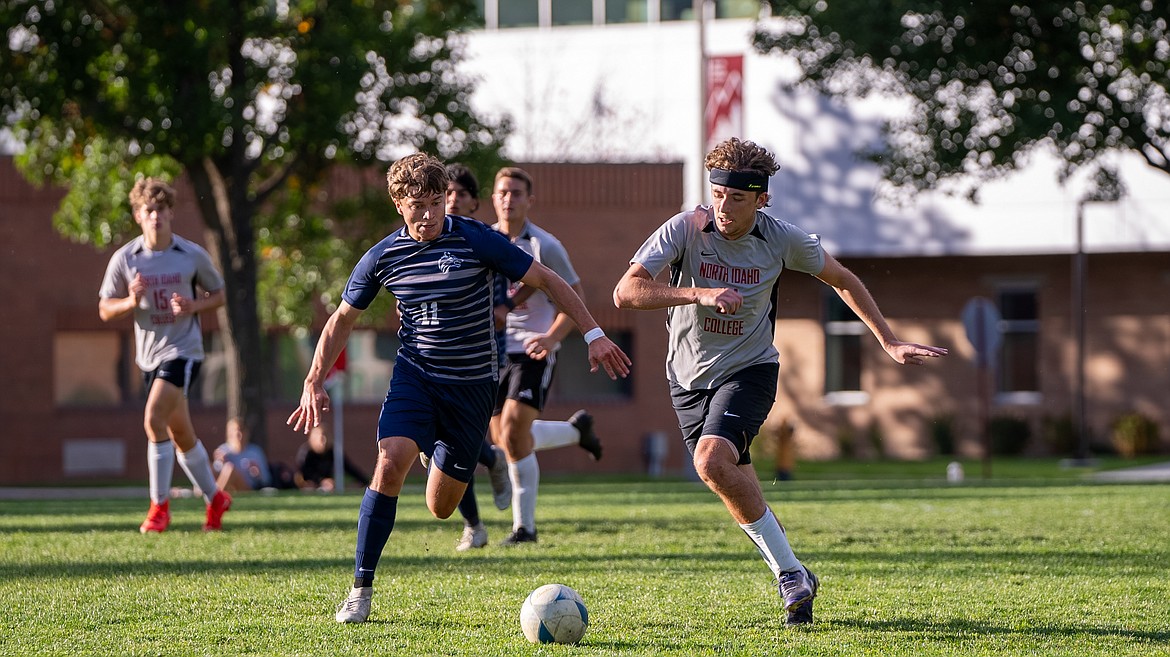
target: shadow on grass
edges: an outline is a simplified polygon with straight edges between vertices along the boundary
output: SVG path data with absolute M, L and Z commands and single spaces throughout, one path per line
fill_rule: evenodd
M 1137 631 L 1096 626 L 1071 624 L 1062 626 L 1046 625 L 1031 627 L 1013 627 L 963 619 L 952 619 L 944 621 L 933 621 L 917 619 L 870 620 L 844 620 L 831 620 L 831 626 L 878 632 L 891 632 L 908 633 L 951 640 L 959 636 L 1012 635 L 1034 635 L 1040 637 L 1071 638 L 1084 635 L 1098 637 L 1113 637 L 1157 644 L 1164 644 L 1170 640 L 1170 631 Z
M 134 576 L 139 577 L 168 576 L 178 574 L 202 574 L 211 575 L 280 573 L 284 576 L 292 572 L 326 569 L 342 572 L 353 567 L 352 557 L 298 559 L 294 558 L 250 559 L 156 559 L 144 556 L 134 560 L 86 561 L 56 561 L 52 563 L 0 563 L 0 581 L 69 577 L 101 578 Z M 406 556 L 385 552 L 378 572 L 391 577 L 400 570 L 407 572 L 460 572 L 470 568 L 496 573 L 529 572 L 543 568 L 572 569 L 573 563 L 583 570 L 596 570 L 598 561 L 592 556 L 567 557 L 562 553 L 544 554 L 523 548 L 500 548 L 496 555 L 483 555 L 473 560 L 460 558 L 448 547 L 449 543 L 444 537 L 443 548 L 420 556 Z M 745 553 L 705 552 L 691 552 L 670 555 L 640 553 L 608 556 L 609 568 L 642 567 L 646 564 L 678 562 L 679 566 L 693 569 L 694 560 L 699 560 L 707 569 L 717 562 L 742 562 Z M 352 549 L 352 540 L 347 540 L 346 544 L 337 546 L 339 551 Z

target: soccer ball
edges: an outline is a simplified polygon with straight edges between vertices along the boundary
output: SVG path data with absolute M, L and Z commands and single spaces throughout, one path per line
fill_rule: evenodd
M 520 623 L 525 636 L 531 643 L 577 643 L 585 633 L 589 622 L 588 612 L 582 598 L 573 588 L 560 584 L 547 584 L 536 589 L 528 596 L 523 604 L 520 615 Z

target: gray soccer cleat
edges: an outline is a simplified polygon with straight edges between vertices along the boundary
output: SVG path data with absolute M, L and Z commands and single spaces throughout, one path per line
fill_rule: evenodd
M 489 469 L 489 473 L 493 492 L 493 500 L 496 507 L 500 510 L 505 510 L 511 505 L 512 486 L 508 470 L 507 460 L 502 450 L 493 445 L 491 449 L 496 455 L 495 465 Z
M 373 587 L 352 587 L 348 598 L 338 605 L 335 618 L 338 623 L 361 623 L 366 621 L 370 613 Z
M 813 605 L 819 586 L 819 580 L 811 571 L 805 568 L 811 588 L 812 594 L 807 601 L 796 609 L 787 612 L 786 626 L 808 625 L 813 623 Z
M 794 612 L 816 595 L 817 579 L 802 565 L 799 570 L 781 573 L 779 580 L 779 592 L 783 599 L 785 609 L 789 612 Z

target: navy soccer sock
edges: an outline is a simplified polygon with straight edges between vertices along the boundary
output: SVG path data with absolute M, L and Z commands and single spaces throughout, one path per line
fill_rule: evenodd
M 495 464 L 497 459 L 497 453 L 485 439 L 481 445 L 481 450 L 479 456 L 478 462 L 488 468 L 492 468 Z
M 474 479 L 468 482 L 466 490 L 458 505 L 459 510 L 467 526 L 472 527 L 480 524 L 480 517 L 474 491 Z
M 354 587 L 367 587 L 372 585 L 378 561 L 394 525 L 398 498 L 387 496 L 367 488 L 360 507 L 356 548 Z

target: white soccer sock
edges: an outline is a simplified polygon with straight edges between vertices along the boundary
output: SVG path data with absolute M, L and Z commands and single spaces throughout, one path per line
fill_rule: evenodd
M 551 421 L 535 420 L 532 426 L 532 433 L 534 440 L 534 451 L 539 451 L 577 444 L 580 442 L 580 433 L 573 425 L 566 421 Z
M 172 480 L 175 457 L 175 450 L 172 442 L 168 441 L 160 443 L 148 441 L 148 465 L 149 493 L 151 501 L 156 504 L 161 504 L 169 499 L 170 489 Z
M 795 556 L 788 542 L 785 532 L 772 512 L 770 508 L 766 508 L 764 515 L 755 522 L 748 524 L 740 524 L 740 526 L 756 545 L 761 555 L 775 576 L 779 577 L 782 572 L 801 569 L 801 563 Z
M 209 504 L 217 489 L 215 476 L 211 468 L 209 457 L 201 441 L 197 440 L 195 447 L 186 452 L 178 451 L 178 462 L 193 485 L 197 486 L 201 491 L 205 502 Z
M 539 475 L 539 467 L 535 454 L 531 454 L 516 462 L 508 464 L 509 475 L 512 483 L 513 530 L 523 527 L 531 532 L 535 532 L 535 513 Z

